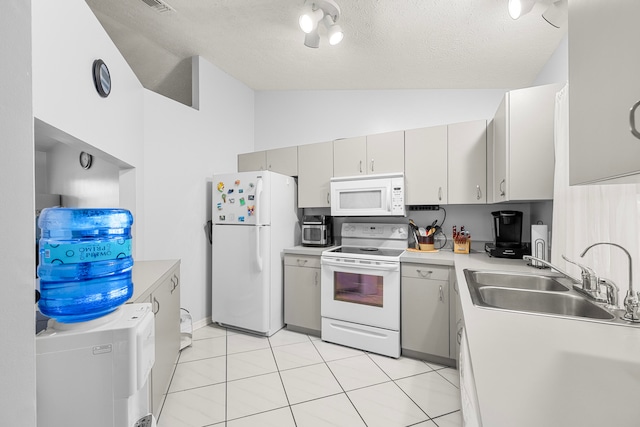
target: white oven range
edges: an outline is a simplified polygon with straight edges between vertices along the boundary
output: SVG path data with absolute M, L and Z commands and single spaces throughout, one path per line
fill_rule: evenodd
M 342 246 L 325 251 L 321 255 L 321 292 L 322 340 L 357 348 L 396 358 L 400 357 L 400 256 L 408 246 L 408 224 L 343 223 L 342 228 Z

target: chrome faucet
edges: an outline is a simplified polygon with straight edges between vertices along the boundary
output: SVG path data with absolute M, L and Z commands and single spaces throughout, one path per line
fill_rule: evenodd
M 577 284 L 583 283 L 582 281 L 576 278 L 560 268 L 543 259 L 530 255 L 524 255 L 522 259 L 530 262 L 530 266 L 533 261 L 538 262 L 558 272 Z
M 557 271 L 569 279 L 574 282 L 573 289 L 600 303 L 604 303 L 613 308 L 617 308 L 618 300 L 618 287 L 611 280 L 598 278 L 593 269 L 585 265 L 572 261 L 562 254 L 562 258 L 566 261 L 577 266 L 581 269 L 581 278 L 577 278 L 558 267 L 542 259 L 529 255 L 525 255 L 522 259 L 530 261 L 537 261 Z M 604 294 L 600 291 L 600 286 L 604 286 L 608 291 Z
M 632 258 L 629 252 L 622 246 L 614 243 L 604 242 L 600 242 L 591 245 L 584 250 L 580 256 L 583 257 L 592 247 L 600 245 L 609 245 L 617 247 L 623 250 L 626 254 L 628 258 L 628 263 L 629 267 L 628 274 L 629 283 L 627 292 L 624 300 L 625 312 L 622 319 L 636 323 L 640 323 L 640 317 L 638 313 L 638 309 L 640 305 L 640 294 L 633 291 L 632 270 Z M 603 279 L 601 284 L 605 285 L 609 284 L 615 286 L 613 282 Z M 607 294 L 612 293 L 616 293 L 614 289 L 608 288 Z

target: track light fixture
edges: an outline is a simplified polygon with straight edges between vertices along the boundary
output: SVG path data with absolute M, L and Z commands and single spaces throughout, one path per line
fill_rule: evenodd
M 555 0 L 546 10 L 541 16 L 551 25 L 559 29 L 567 20 L 568 12 L 568 0 Z M 529 12 L 530 12 L 536 3 L 536 0 L 508 0 L 508 10 L 512 19 L 517 19 Z
M 306 0 L 303 7 L 303 10 L 299 18 L 299 23 L 300 27 L 305 34 L 305 45 L 312 48 L 318 48 L 320 39 L 319 30 L 319 23 L 322 22 L 326 29 L 330 45 L 335 45 L 341 42 L 343 38 L 343 33 L 341 27 L 335 22 L 339 19 L 340 13 L 340 9 L 334 0 Z

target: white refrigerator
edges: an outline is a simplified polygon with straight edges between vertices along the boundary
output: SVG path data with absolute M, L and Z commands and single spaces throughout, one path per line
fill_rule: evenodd
M 213 183 L 212 212 L 212 321 L 221 325 L 245 330 L 263 335 L 270 336 L 284 326 L 283 307 L 283 249 L 295 246 L 300 240 L 300 230 L 297 203 L 297 188 L 295 180 L 291 177 L 268 171 L 256 171 L 214 175 Z

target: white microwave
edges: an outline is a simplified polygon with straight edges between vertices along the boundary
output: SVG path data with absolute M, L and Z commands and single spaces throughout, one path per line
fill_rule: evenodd
M 331 205 L 331 216 L 405 216 L 404 179 L 404 173 L 393 173 L 391 174 L 368 175 L 332 178 L 330 183 Z

